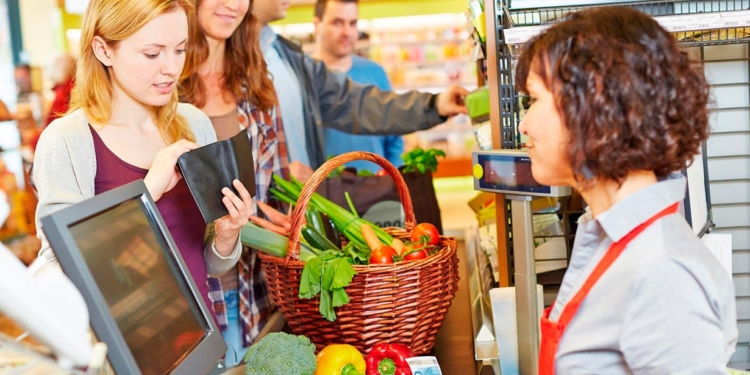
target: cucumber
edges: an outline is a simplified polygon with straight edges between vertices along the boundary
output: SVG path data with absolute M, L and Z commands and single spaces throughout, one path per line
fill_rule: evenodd
M 312 247 L 323 250 L 341 250 L 333 244 L 327 237 L 316 230 L 311 225 L 305 224 L 300 231 L 302 235 Z
M 320 213 L 314 206 L 310 205 L 307 208 L 305 215 L 306 216 L 307 224 L 314 228 L 318 233 L 325 234 L 325 229 L 323 225 L 323 221 Z
M 279 257 L 286 257 L 288 242 L 288 238 L 279 234 L 260 227 L 252 223 L 248 223 L 242 227 L 240 237 L 242 244 L 249 247 L 262 251 L 267 254 Z M 300 258 L 304 263 L 316 256 L 320 251 L 305 243 L 300 243 Z

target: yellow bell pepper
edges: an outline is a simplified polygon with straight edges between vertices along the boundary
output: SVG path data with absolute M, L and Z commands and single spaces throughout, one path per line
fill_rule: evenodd
M 364 375 L 366 370 L 366 364 L 363 355 L 353 346 L 346 344 L 331 344 L 324 348 L 317 356 L 317 368 L 314 375 Z

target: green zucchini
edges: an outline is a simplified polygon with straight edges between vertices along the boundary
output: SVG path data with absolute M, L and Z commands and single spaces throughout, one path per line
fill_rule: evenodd
M 314 228 L 318 233 L 325 233 L 325 230 L 320 212 L 316 208 L 311 205 L 310 204 L 307 208 L 305 215 L 306 216 L 307 224 Z
M 333 241 L 332 241 L 337 247 L 341 248 L 342 244 L 341 245 L 341 240 L 340 233 L 337 228 L 333 220 L 329 219 L 330 227 L 332 230 L 333 237 Z
M 252 223 L 248 223 L 241 228 L 240 238 L 243 245 L 262 251 L 267 254 L 279 257 L 285 257 L 287 253 L 288 239 L 287 237 L 260 227 Z M 300 245 L 300 259 L 305 262 L 318 255 L 319 251 L 311 246 L 301 242 Z
M 327 250 L 341 250 L 333 244 L 327 237 L 316 230 L 311 225 L 306 224 L 302 227 L 301 232 L 302 236 L 304 237 L 311 246 L 324 251 Z

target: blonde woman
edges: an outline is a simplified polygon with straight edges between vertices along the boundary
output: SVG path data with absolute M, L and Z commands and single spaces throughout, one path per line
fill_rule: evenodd
M 198 0 L 196 24 L 190 28 L 192 42 L 182 82 L 183 92 L 182 100 L 192 103 L 209 116 L 219 140 L 226 139 L 242 131 L 247 131 L 252 141 L 256 175 L 256 200 L 270 204 L 268 192 L 272 174 L 276 173 L 286 178 L 289 172 L 286 142 L 274 88 L 257 39 L 261 26 L 249 10 L 252 1 Z M 218 321 L 228 347 L 226 363 L 229 367 L 239 364 L 246 350 L 264 331 L 268 331 L 273 326 L 268 324 L 272 311 L 256 251 L 248 248 L 243 254 L 237 266 L 219 279 L 210 279 L 211 298 L 215 311 L 219 311 Z
M 239 230 L 247 221 L 252 202 L 249 192 L 237 180 L 234 185 L 240 196 L 225 187 L 223 201 L 230 214 L 215 221 L 215 234 L 204 240 L 205 225 L 184 181 L 175 167 L 180 154 L 217 140 L 210 121 L 202 112 L 190 105 L 177 103 L 176 85 L 183 69 L 188 38 L 188 18 L 195 10 L 190 0 L 91 0 L 83 18 L 80 58 L 77 70 L 77 84 L 73 91 L 69 114 L 51 123 L 42 135 L 35 159 L 34 177 L 39 193 L 37 219 L 98 194 L 138 179 L 143 179 L 175 241 L 206 303 L 210 305 L 208 298 L 207 275 L 219 277 L 235 265 L 240 253 Z M 42 244 L 40 256 L 55 259 L 41 230 Z

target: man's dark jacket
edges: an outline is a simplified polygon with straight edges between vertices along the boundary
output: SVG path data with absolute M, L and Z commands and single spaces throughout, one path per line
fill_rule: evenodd
M 326 159 L 324 126 L 354 134 L 385 135 L 400 135 L 426 129 L 443 122 L 447 119 L 439 115 L 435 106 L 436 94 L 413 92 L 398 94 L 379 90 L 376 86 L 356 84 L 343 74 L 336 73 L 327 69 L 322 61 L 314 59 L 303 53 L 299 46 L 279 35 L 275 47 L 283 60 L 287 61 L 296 75 L 303 90 L 302 95 L 304 111 L 307 150 L 312 169 L 317 169 Z M 294 137 L 292 133 L 286 137 Z

